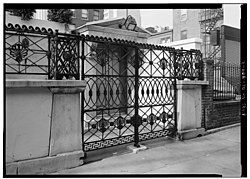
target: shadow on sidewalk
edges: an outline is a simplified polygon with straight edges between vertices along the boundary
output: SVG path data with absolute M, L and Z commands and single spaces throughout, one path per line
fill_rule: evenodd
M 132 142 L 130 143 L 124 144 L 116 146 L 100 149 L 92 151 L 86 152 L 85 164 L 87 164 L 105 159 L 111 157 L 125 154 L 132 153 L 132 150 L 128 149 L 128 146 L 132 146 L 134 143 Z M 177 142 L 176 140 L 171 138 L 165 137 L 160 137 L 162 138 L 158 138 L 140 142 L 140 144 L 145 146 L 149 149 L 163 146 L 168 144 L 171 143 Z M 179 140 L 178 142 L 180 142 Z

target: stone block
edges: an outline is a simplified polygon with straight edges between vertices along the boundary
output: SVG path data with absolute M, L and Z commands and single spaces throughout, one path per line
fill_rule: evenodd
M 53 99 L 52 123 L 51 131 L 50 150 L 50 156 L 57 155 L 57 154 L 69 152 L 81 150 L 82 139 L 81 132 L 81 127 L 80 104 L 80 94 L 54 94 Z
M 52 96 L 51 92 L 46 88 L 7 88 L 6 91 L 6 161 L 8 163 L 20 160 L 24 160 L 41 157 L 48 156 L 49 143 L 50 125 L 51 118 Z
M 199 128 L 197 129 L 193 129 L 181 131 L 178 131 L 178 139 L 181 140 L 185 140 L 194 138 L 202 136 L 205 134 L 205 129 L 203 128 Z
M 84 162 L 83 157 L 84 159 L 84 152 L 82 151 L 74 151 L 76 152 L 66 153 L 62 154 L 51 157 L 47 157 L 38 159 L 30 160 L 19 162 L 18 173 L 18 175 L 22 175 L 45 174 L 58 171 L 60 170 L 67 169 L 79 166 L 83 164 Z
M 6 164 L 6 169 L 5 167 L 6 171 L 6 175 L 17 175 L 18 169 L 18 163 L 9 163 L 11 164 Z

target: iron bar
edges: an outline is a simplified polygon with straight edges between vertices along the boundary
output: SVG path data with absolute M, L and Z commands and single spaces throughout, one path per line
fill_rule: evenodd
M 135 48 L 135 118 L 134 133 L 135 131 L 134 140 L 134 146 L 136 147 L 140 147 L 139 142 L 139 131 L 138 133 L 139 123 L 139 95 L 138 90 L 139 92 L 139 67 L 138 52 L 138 48 Z
M 80 100 L 81 106 L 80 104 L 81 110 L 81 127 L 82 145 L 82 149 L 84 152 L 85 148 L 84 150 L 85 141 L 84 143 L 85 139 L 84 133 L 85 119 L 84 121 L 85 115 L 84 117 L 85 113 L 84 109 L 85 97 L 84 99 L 85 95 L 85 89 L 82 93 L 81 91 L 80 97 L 81 101 Z M 80 80 L 84 80 L 84 62 L 85 58 L 84 54 L 85 50 L 84 52 L 85 46 L 85 39 L 83 38 L 80 39 L 82 40 L 78 43 L 81 43 L 81 47 L 79 45 L 79 53 L 81 48 L 81 58 L 80 57 L 81 63 L 81 67 L 79 64 L 80 71 L 79 69 L 80 76 Z
M 236 73 L 240 70 L 240 66 L 235 64 L 225 63 L 224 61 L 223 63 L 217 62 L 219 63 L 215 63 L 213 68 L 214 78 L 214 84 L 213 91 L 214 89 L 213 95 L 214 93 L 213 98 L 215 100 L 234 100 L 237 95 L 239 92 L 238 91 L 239 87 L 240 73 Z
M 174 100 L 175 98 L 174 103 L 174 116 L 175 128 L 175 132 L 176 132 L 178 131 L 177 126 L 177 80 L 176 82 L 177 78 L 177 70 L 175 65 L 174 66 Z M 174 65 L 176 62 L 177 58 L 176 56 L 176 52 L 174 52 L 174 63 L 173 61 Z

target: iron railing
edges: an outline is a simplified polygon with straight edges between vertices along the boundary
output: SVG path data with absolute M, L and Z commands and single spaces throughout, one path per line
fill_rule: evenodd
M 178 80 L 190 79 L 191 80 L 203 80 L 203 68 L 202 55 L 200 51 L 191 49 L 192 50 L 176 50 L 175 53 L 175 59 L 174 63 L 176 72 L 176 76 Z
M 213 95 L 213 99 L 216 100 L 231 100 L 238 99 L 239 95 L 240 97 L 241 91 L 240 87 L 241 85 L 241 79 L 240 66 L 236 64 L 232 64 L 223 62 L 220 61 L 220 62 L 214 64 L 214 68 L 213 66 L 214 72 L 214 78 Z
M 50 41 L 51 36 L 52 38 L 53 32 L 51 29 L 39 28 L 38 27 L 34 28 L 32 26 L 28 27 L 23 25 L 22 27 L 16 23 L 16 25 L 8 24 L 5 28 L 5 74 L 19 74 L 42 75 L 48 75 L 49 67 L 49 60 L 48 56 Z
M 86 59 L 86 54 L 82 53 L 85 40 L 91 40 L 105 44 L 115 44 L 132 45 L 141 48 L 153 48 L 159 50 L 168 51 L 170 48 L 173 53 L 174 65 L 177 72 L 177 77 L 180 81 L 185 78 L 203 80 L 203 75 L 202 73 L 203 69 L 202 56 L 199 50 L 176 50 L 173 48 L 149 44 L 138 43 L 126 40 L 89 36 L 60 33 L 51 29 L 40 28 L 38 27 L 35 28 L 31 26 L 28 27 L 24 25 L 24 26 L 9 24 L 5 26 L 5 73 L 8 74 L 43 75 L 47 75 L 49 79 L 60 79 L 64 78 L 69 79 L 80 79 L 80 63 L 81 59 Z M 174 68 L 171 65 L 166 63 L 163 56 L 161 61 L 159 62 L 163 68 Z M 138 63 L 144 63 L 142 61 Z

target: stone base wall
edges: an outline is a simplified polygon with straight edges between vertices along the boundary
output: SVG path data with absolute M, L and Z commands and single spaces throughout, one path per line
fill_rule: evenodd
M 222 101 L 214 101 L 213 98 L 214 75 L 213 67 L 214 63 L 214 61 L 210 59 L 204 59 L 204 74 L 205 80 L 209 81 L 209 85 L 203 86 L 202 89 L 202 119 L 201 126 L 205 128 L 206 130 L 216 128 L 233 124 L 241 122 L 241 104 L 240 100 Z
M 6 136 L 5 155 L 5 163 L 6 175 L 38 174 L 42 174 L 50 172 L 54 172 L 60 169 L 64 169 L 78 166 L 84 163 L 84 153 L 82 150 L 82 143 L 80 98 L 80 94 L 84 89 L 86 85 L 85 81 L 71 80 L 63 80 L 59 81 L 55 80 L 14 80 L 8 79 L 6 82 L 6 115 L 5 132 Z
M 223 101 L 217 102 L 215 101 L 213 105 L 213 112 L 208 116 L 207 123 L 207 129 L 211 129 L 229 125 L 241 122 L 241 116 L 240 112 L 241 110 L 241 105 L 240 101 Z

